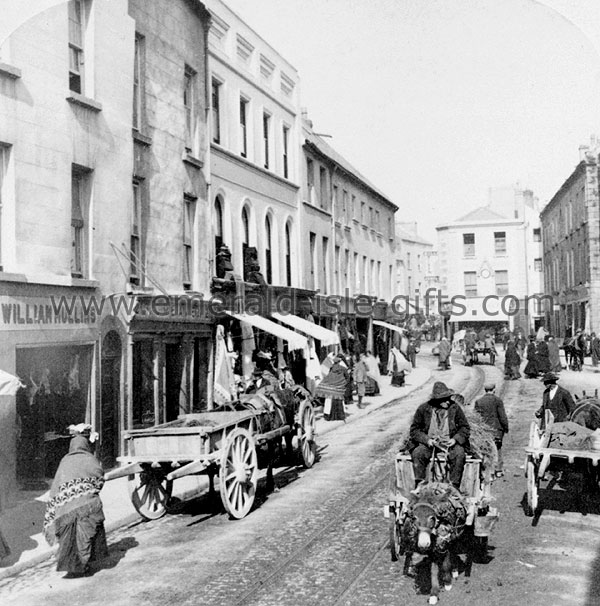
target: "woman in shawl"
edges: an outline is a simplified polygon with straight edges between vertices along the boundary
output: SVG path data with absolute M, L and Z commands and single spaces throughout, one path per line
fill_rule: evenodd
M 378 395 L 380 392 L 380 385 L 381 377 L 379 367 L 377 360 L 371 351 L 367 351 L 364 358 L 364 362 L 367 368 L 367 378 L 365 382 L 365 395 L 370 396 Z
M 550 371 L 556 373 L 560 372 L 562 369 L 562 364 L 560 358 L 560 350 L 558 345 L 553 336 L 549 334 L 547 343 L 549 356 L 550 367 Z
M 549 356 L 549 351 L 547 341 L 539 341 L 537 349 L 538 371 L 542 374 L 544 374 L 551 371 L 551 366 Z
M 536 378 L 539 374 L 537 356 L 536 350 L 535 337 L 531 336 L 530 341 L 527 346 L 526 354 L 527 360 L 527 364 L 524 369 L 524 374 L 529 378 Z
M 516 347 L 515 343 L 512 339 L 508 344 L 505 354 L 505 378 L 508 380 L 515 380 L 521 378 L 520 367 L 521 359 Z
M 104 515 L 99 493 L 104 483 L 103 471 L 100 463 L 93 453 L 93 443 L 98 435 L 90 430 L 92 426 L 85 424 L 69 427 L 72 437 L 68 453 L 61 460 L 51 487 L 44 522 L 44 535 L 51 546 L 57 540 L 59 545 L 57 556 L 57 571 L 67 571 L 67 577 L 83 576 L 88 570 L 90 562 L 100 559 L 108 555 L 104 525 Z
M 350 379 L 348 371 L 342 355 L 337 355 L 334 359 L 334 364 L 332 365 L 328 374 L 316 388 L 315 396 L 332 400 L 330 410 L 326 401 L 324 416 L 325 421 L 345 420 L 345 416 L 344 401 L 347 383 Z

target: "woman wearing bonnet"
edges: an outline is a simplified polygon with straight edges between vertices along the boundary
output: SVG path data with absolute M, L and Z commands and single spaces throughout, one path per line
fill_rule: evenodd
M 99 493 L 104 483 L 104 475 L 101 464 L 94 454 L 94 443 L 99 435 L 92 431 L 91 425 L 81 423 L 68 427 L 72 437 L 68 453 L 61 460 L 51 487 L 44 522 L 44 534 L 49 544 L 59 543 L 57 558 L 57 571 L 67 571 L 67 577 L 83 576 L 88 571 L 90 562 L 104 558 L 108 555 L 104 525 L 104 515 Z

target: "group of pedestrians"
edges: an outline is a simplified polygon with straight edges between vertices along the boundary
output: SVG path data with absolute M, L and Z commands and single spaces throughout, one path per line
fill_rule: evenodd
M 353 395 L 356 390 L 358 409 L 363 407 L 363 401 L 368 389 L 371 395 L 379 393 L 380 376 L 377 359 L 369 352 L 361 354 L 353 360 L 342 353 L 334 354 L 333 363 L 328 373 L 317 386 L 314 396 L 320 398 L 324 398 L 324 419 L 327 421 L 346 420 L 346 406 L 353 403 Z
M 535 337 L 531 336 L 526 352 L 527 363 L 524 369 L 524 373 L 527 378 L 536 378 L 549 372 L 560 372 L 562 369 L 562 364 L 560 358 L 560 350 L 558 345 L 552 335 L 548 335 L 541 341 L 536 341 Z

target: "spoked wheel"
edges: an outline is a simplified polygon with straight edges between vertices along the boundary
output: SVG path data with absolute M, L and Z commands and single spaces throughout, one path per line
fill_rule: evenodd
M 316 421 L 313 408 L 310 401 L 303 401 L 300 406 L 298 414 L 297 436 L 299 453 L 303 464 L 306 468 L 312 467 L 316 458 L 316 445 L 314 439 L 315 435 Z
M 166 472 L 161 468 L 153 468 L 149 465 L 145 465 L 142 471 L 138 474 L 128 476 L 128 485 L 130 497 L 133 505 L 140 515 L 146 519 L 151 520 L 159 519 L 166 513 L 168 502 L 171 496 L 172 490 L 172 482 L 165 478 Z
M 229 434 L 224 447 L 219 472 L 221 500 L 226 510 L 232 518 L 241 519 L 248 514 L 254 502 L 258 476 L 258 467 L 255 443 L 249 431 L 238 427 Z
M 390 515 L 390 523 L 389 527 L 390 543 L 391 560 L 394 562 L 398 560 L 401 553 L 401 543 L 400 530 L 397 516 L 395 510 L 394 513 Z
M 526 513 L 528 516 L 532 516 L 536 514 L 538 507 L 538 497 L 539 481 L 537 475 L 537 467 L 531 456 L 528 456 L 526 463 L 527 494 L 527 509 Z

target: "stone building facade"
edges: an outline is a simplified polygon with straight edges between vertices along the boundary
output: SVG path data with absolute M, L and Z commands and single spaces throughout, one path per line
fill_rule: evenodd
M 298 286 L 300 279 L 298 250 L 299 241 L 298 218 L 298 149 L 300 116 L 299 105 L 299 79 L 296 69 L 220 0 L 207 0 L 206 5 L 212 17 L 209 39 L 210 102 L 210 157 L 212 222 L 215 238 L 212 244 L 216 253 L 219 241 L 230 247 L 235 272 L 244 278 L 244 251 L 249 247 L 257 248 L 259 265 L 267 284 Z
M 2 43 L 0 71 L 0 302 L 0 368 L 20 377 L 26 387 L 13 396 L 0 396 L 0 437 L 3 447 L 0 475 L 11 491 L 18 485 L 36 485 L 52 475 L 68 444 L 67 424 L 90 421 L 101 434 L 101 456 L 109 466 L 121 452 L 120 430 L 161 422 L 200 404 L 203 348 L 210 333 L 206 319 L 172 305 L 175 296 L 188 292 L 208 292 L 208 251 L 198 229 L 206 223 L 206 32 L 210 18 L 201 3 L 190 0 L 115 1 L 71 0 L 52 7 L 21 25 Z
M 394 296 L 394 252 L 395 248 L 394 217 L 397 206 L 368 180 L 320 136 L 313 132 L 311 121 L 305 115 L 303 123 L 303 151 L 301 197 L 301 231 L 303 239 L 301 243 L 304 288 L 318 290 L 316 319 L 328 327 L 348 325 L 348 330 L 342 329 L 342 334 L 360 332 L 368 346 L 372 346 L 370 317 L 378 317 L 378 307 L 384 309 Z M 334 296 L 340 304 L 326 305 L 326 296 Z M 360 297 L 363 313 L 357 309 L 356 303 Z M 359 326 L 349 325 L 355 318 Z
M 547 324 L 552 332 L 560 337 L 570 337 L 579 328 L 598 333 L 600 329 L 600 225 L 598 183 L 598 159 L 597 150 L 593 153 L 584 148 L 581 161 L 540 214 L 543 238 L 543 252 L 546 292 L 552 299 L 552 307 L 548 306 L 545 311 Z

